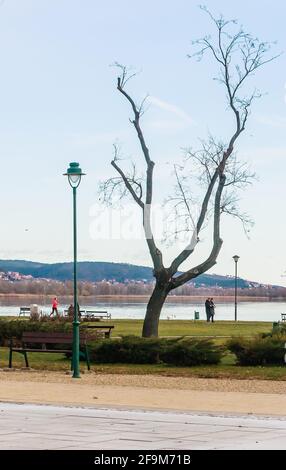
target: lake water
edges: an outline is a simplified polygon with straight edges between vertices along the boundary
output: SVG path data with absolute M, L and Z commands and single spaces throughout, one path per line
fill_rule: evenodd
M 106 301 L 89 298 L 80 302 L 82 308 L 88 308 L 99 310 L 107 310 L 111 315 L 113 319 L 143 319 L 145 315 L 146 301 L 132 301 L 120 300 Z M 238 303 L 238 320 L 243 321 L 266 321 L 273 322 L 281 319 L 281 313 L 286 311 L 286 302 L 278 301 L 260 301 L 254 302 L 243 301 Z M 164 306 L 161 317 L 163 319 L 168 319 L 185 320 L 194 319 L 194 312 L 198 311 L 200 315 L 200 319 L 205 320 L 205 314 L 204 301 L 182 300 L 178 300 L 174 301 L 169 301 Z M 47 303 L 47 299 L 31 299 L 27 298 L 25 302 L 16 298 L 2 299 L 0 301 L 0 315 L 18 316 L 19 312 L 19 306 L 26 306 L 37 303 L 44 314 L 49 314 L 51 310 L 50 304 Z M 234 304 L 229 302 L 217 302 L 215 312 L 215 320 L 234 320 Z M 61 314 L 65 308 L 69 308 L 70 300 L 62 298 L 59 310 Z

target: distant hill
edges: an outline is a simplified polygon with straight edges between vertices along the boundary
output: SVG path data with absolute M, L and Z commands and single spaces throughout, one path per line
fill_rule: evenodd
M 145 281 L 149 282 L 153 280 L 152 269 L 148 267 L 132 265 L 123 263 L 97 262 L 78 262 L 78 280 L 93 282 L 104 280 L 114 280 L 118 282 L 133 281 Z M 45 278 L 62 281 L 72 280 L 73 276 L 73 263 L 59 263 L 51 264 L 34 262 L 22 260 L 0 260 L 0 270 L 5 272 L 9 271 L 18 272 L 25 275 L 30 275 L 36 278 Z M 228 276 L 204 274 L 193 280 L 197 287 L 212 287 L 216 286 L 224 288 L 234 288 L 234 278 Z M 254 286 L 259 286 L 259 284 L 238 278 L 238 288 L 248 288 Z

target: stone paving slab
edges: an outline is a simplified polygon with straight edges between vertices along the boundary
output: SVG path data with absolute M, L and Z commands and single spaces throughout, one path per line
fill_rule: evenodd
M 122 450 L 128 449 L 145 450 L 159 450 L 232 449 L 245 449 L 286 450 L 286 418 L 248 415 L 231 415 L 183 412 L 144 410 L 96 408 L 88 408 L 6 403 L 0 403 L 1 436 L 0 443 L 0 449 L 27 449 L 38 450 L 59 449 Z

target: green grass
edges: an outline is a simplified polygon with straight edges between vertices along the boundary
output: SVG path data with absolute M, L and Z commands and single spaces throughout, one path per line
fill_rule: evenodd
M 272 323 L 268 322 L 242 322 L 220 321 L 213 323 L 208 323 L 204 321 L 196 321 L 190 320 L 186 321 L 182 320 L 160 320 L 159 335 L 162 336 L 230 336 L 251 336 L 260 333 L 269 332 L 272 328 Z M 141 336 L 143 321 L 141 320 L 112 320 L 108 322 L 103 322 L 106 324 L 113 324 L 115 327 L 112 333 L 113 336 L 128 335 L 134 335 Z M 98 324 L 104 324 L 102 322 Z
M 223 359 L 221 364 L 209 366 L 189 367 L 174 367 L 160 364 L 156 365 L 118 364 L 92 364 L 92 371 L 99 374 L 103 373 L 114 374 L 151 374 L 176 377 L 226 378 L 241 379 L 286 380 L 286 367 L 281 366 L 249 367 L 243 367 L 235 365 L 235 356 L 229 353 Z M 213 336 L 218 343 L 223 343 L 227 340 L 221 337 L 242 336 L 249 336 L 270 331 L 272 327 L 272 322 L 238 322 L 218 321 L 213 324 L 209 324 L 204 321 L 161 320 L 159 332 L 160 336 Z M 33 369 L 40 370 L 69 371 L 70 363 L 63 354 L 37 353 L 28 353 L 30 365 Z M 111 336 L 130 335 L 141 336 L 143 320 L 113 320 L 99 323 L 100 324 L 111 324 L 115 326 Z M 8 367 L 8 348 L 0 348 L 0 367 Z M 13 367 L 18 368 L 24 367 L 24 357 L 17 353 L 13 353 Z M 80 366 L 85 369 L 86 365 L 83 361 Z
M 172 377 L 187 377 L 210 378 L 254 379 L 269 380 L 286 380 L 286 368 L 277 366 L 259 367 L 242 367 L 226 363 L 234 361 L 230 354 L 221 365 L 203 366 L 189 368 L 183 367 L 174 367 L 160 364 L 156 365 L 120 364 L 100 364 L 92 365 L 92 372 L 99 374 L 146 375 L 156 375 Z M 63 355 L 53 354 L 40 354 L 34 353 L 29 355 L 30 366 L 35 370 L 68 371 L 71 363 L 65 359 Z M 2 350 L 6 348 L 1 348 L 0 353 L 0 367 L 7 367 L 8 361 L 8 350 Z M 13 364 L 14 368 L 19 368 L 24 367 L 24 363 L 23 358 L 15 353 Z M 81 368 L 86 369 L 85 363 L 81 363 Z
M 250 322 L 218 321 L 214 323 L 207 323 L 206 321 L 182 320 L 161 320 L 159 327 L 159 336 L 230 336 L 250 336 L 261 333 L 269 332 L 272 328 L 272 322 Z M 143 320 L 121 319 L 123 320 L 113 320 L 97 322 L 82 322 L 82 327 L 85 325 L 114 325 L 114 329 L 112 332 L 112 336 L 132 335 L 141 336 L 143 324 Z M 4 317 L 8 320 L 18 320 L 14 317 Z M 24 320 L 28 321 L 28 318 L 24 319 L 22 317 L 20 321 Z
M 249 367 L 243 367 L 235 365 L 235 360 L 233 354 L 228 354 L 223 359 L 220 365 L 190 367 L 174 367 L 161 364 L 151 365 L 129 364 L 93 364 L 91 367 L 92 372 L 98 374 L 146 375 L 156 375 L 172 377 L 187 377 L 210 378 L 245 379 L 276 380 L 286 380 L 286 367 L 281 366 Z M 70 367 L 70 363 L 63 354 L 37 353 L 28 353 L 29 361 L 31 368 L 40 371 L 44 370 L 57 371 L 69 371 Z M 0 348 L 0 368 L 8 367 L 8 348 Z M 22 368 L 25 366 L 23 356 L 17 353 L 13 353 L 13 368 Z M 81 362 L 81 366 L 82 370 L 87 368 L 85 362 Z
M 70 365 L 70 361 L 67 360 L 64 354 L 52 353 L 27 353 L 30 367 L 34 369 L 45 370 L 69 370 Z M 0 348 L 0 368 L 8 367 L 9 353 L 9 349 L 4 347 Z M 25 363 L 23 355 L 19 353 L 13 352 L 13 368 L 20 368 L 25 367 Z

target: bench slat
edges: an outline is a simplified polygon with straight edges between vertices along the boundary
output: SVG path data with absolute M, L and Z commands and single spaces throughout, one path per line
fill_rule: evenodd
M 107 326 L 97 325 L 83 325 L 84 328 L 97 329 L 108 329 L 110 330 L 114 328 L 114 325 Z
M 91 310 L 86 310 L 87 313 L 95 313 L 104 314 L 108 314 L 108 311 L 102 311 L 90 309 Z
M 71 349 L 45 349 L 27 348 L 14 348 L 13 346 L 12 350 L 15 352 L 39 352 L 58 353 L 68 353 L 72 352 Z
M 65 339 L 57 338 L 59 339 L 49 338 L 42 339 L 34 338 L 26 338 L 26 339 L 21 341 L 25 344 L 33 343 L 38 344 L 72 344 L 73 340 L 64 338 Z
M 23 338 L 22 343 L 27 344 L 31 343 L 36 344 L 71 344 L 73 343 L 73 339 L 71 337 L 70 339 L 66 338 L 42 338 L 28 337 L 24 339 Z M 86 342 L 86 339 L 80 338 L 80 343 L 83 344 Z
M 57 332 L 53 333 L 49 332 L 24 332 L 22 336 L 22 343 L 38 343 L 61 344 L 59 343 L 67 344 L 71 344 L 73 341 L 73 337 L 72 333 L 63 333 Z M 86 341 L 87 337 L 84 333 L 80 333 L 80 342 L 83 343 Z

